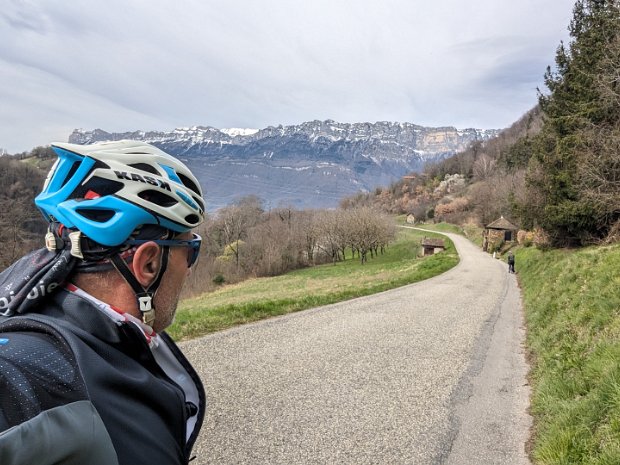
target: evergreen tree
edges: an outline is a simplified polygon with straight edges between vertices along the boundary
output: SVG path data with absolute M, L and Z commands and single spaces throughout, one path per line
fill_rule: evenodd
M 547 68 L 545 83 L 550 92 L 546 95 L 540 94 L 539 100 L 544 116 L 544 125 L 533 145 L 534 156 L 530 163 L 529 180 L 531 207 L 528 212 L 530 222 L 542 226 L 549 234 L 556 245 L 573 245 L 582 244 L 607 234 L 615 217 L 602 204 L 586 194 L 590 186 L 580 177 L 582 169 L 592 155 L 591 143 L 597 140 L 597 136 L 602 131 L 618 125 L 620 121 L 617 103 L 604 98 L 600 82 L 610 77 L 605 74 L 613 70 L 613 66 L 605 66 L 611 47 L 620 37 L 620 2 L 616 0 L 577 0 L 569 28 L 571 40 L 569 45 L 560 44 L 556 53 L 556 69 Z

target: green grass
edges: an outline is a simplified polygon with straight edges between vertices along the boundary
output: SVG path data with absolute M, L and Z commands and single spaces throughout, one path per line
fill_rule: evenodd
M 468 239 L 482 249 L 483 238 L 483 234 L 484 228 L 471 224 L 467 224 L 463 226 L 462 230 L 463 235 L 468 238 Z
M 53 164 L 56 158 L 51 158 L 41 159 L 37 157 L 28 157 L 30 158 L 25 158 L 21 160 L 21 162 L 30 166 L 44 170 L 48 170 Z
M 423 229 L 435 231 L 448 233 L 463 234 L 463 229 L 456 225 L 448 223 L 440 222 L 442 223 L 430 223 L 418 224 L 415 226 Z
M 27 164 L 34 167 L 38 167 L 38 159 L 35 157 L 31 157 L 27 158 L 21 159 L 22 163 Z
M 620 464 L 620 245 L 605 247 L 595 247 L 578 250 L 557 250 L 544 252 L 531 248 L 517 251 L 517 271 L 522 288 L 528 329 L 528 346 L 532 356 L 532 411 L 535 421 L 532 456 L 536 464 L 588 464 L 597 465 Z
M 467 224 L 463 226 L 458 226 L 453 224 L 441 222 L 443 223 L 437 223 L 419 224 L 415 226 L 425 229 L 441 232 L 460 234 L 464 236 L 472 242 L 482 248 L 482 236 L 483 228 L 471 224 Z
M 368 260 L 367 264 L 361 265 L 357 259 L 298 270 L 281 276 L 248 280 L 236 285 L 226 286 L 220 290 L 194 298 L 184 300 L 180 303 L 175 322 L 168 331 L 176 340 L 185 340 L 238 325 L 274 316 L 372 294 L 433 277 L 451 268 L 459 262 L 453 243 L 446 238 L 447 251 L 430 257 L 420 258 L 420 241 L 427 233 L 406 229 L 401 229 L 395 242 L 388 247 L 385 254 Z

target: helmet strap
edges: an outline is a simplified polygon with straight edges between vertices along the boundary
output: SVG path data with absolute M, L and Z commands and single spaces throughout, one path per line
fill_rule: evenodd
M 148 288 L 144 288 L 138 281 L 129 268 L 126 262 L 117 254 L 109 258 L 113 265 L 132 289 L 136 297 L 138 306 L 142 316 L 142 321 L 146 324 L 152 327 L 155 319 L 155 310 L 153 301 L 167 267 L 169 252 L 169 246 L 161 246 L 161 264 L 155 279 Z

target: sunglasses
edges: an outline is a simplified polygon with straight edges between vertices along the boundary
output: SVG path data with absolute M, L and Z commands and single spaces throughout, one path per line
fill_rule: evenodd
M 193 232 L 193 238 L 189 240 L 172 239 L 166 240 L 161 239 L 159 240 L 130 240 L 126 242 L 126 244 L 133 245 L 140 245 L 149 242 L 153 242 L 159 245 L 173 247 L 187 247 L 187 265 L 189 269 L 195 264 L 198 258 L 202 240 L 201 236 Z

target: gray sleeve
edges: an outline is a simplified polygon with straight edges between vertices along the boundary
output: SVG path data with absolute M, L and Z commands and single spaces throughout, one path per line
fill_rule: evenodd
M 7 465 L 35 464 L 40 465 L 118 465 L 118 458 L 108 433 L 95 407 L 86 399 L 47 410 L 25 422 L 0 433 L 0 464 Z

